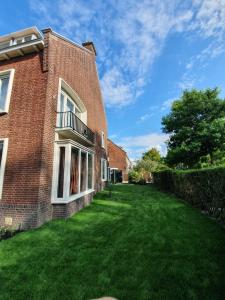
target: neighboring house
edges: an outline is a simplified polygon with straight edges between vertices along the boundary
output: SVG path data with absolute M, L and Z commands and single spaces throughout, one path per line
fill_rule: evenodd
M 36 227 L 51 219 L 61 217 L 67 217 L 90 203 L 94 193 L 102 189 L 107 179 L 107 126 L 105 114 L 96 66 L 96 51 L 93 43 L 89 42 L 79 45 L 48 29 L 39 31 L 35 26 L 0 38 L 0 226 L 8 225 L 24 228 Z
M 113 183 L 119 183 L 117 182 L 127 183 L 128 181 L 128 175 L 129 171 L 131 168 L 131 163 L 128 157 L 126 152 L 119 146 L 117 145 L 109 139 L 107 141 L 108 158 L 109 168 L 109 180 Z

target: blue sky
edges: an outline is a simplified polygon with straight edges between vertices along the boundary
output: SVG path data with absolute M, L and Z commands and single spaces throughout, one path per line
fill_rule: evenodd
M 185 88 L 204 88 L 218 86 L 221 90 L 221 97 L 225 97 L 225 0 L 188 0 L 184 1 L 172 0 L 124 1 L 108 0 L 53 0 L 9 0 L 1 2 L 0 19 L 0 35 L 5 34 L 35 25 L 40 29 L 50 27 L 57 32 L 79 43 L 89 40 L 94 42 L 98 52 L 97 61 L 101 85 L 106 108 L 109 130 L 108 134 L 111 139 L 125 148 L 132 159 L 136 159 L 145 151 L 151 147 L 156 147 L 165 155 L 166 148 L 164 143 L 168 137 L 161 130 L 161 117 L 169 112 L 171 102 L 179 97 Z

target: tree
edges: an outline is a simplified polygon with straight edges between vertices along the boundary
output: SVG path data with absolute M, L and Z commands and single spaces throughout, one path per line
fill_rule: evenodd
M 170 134 L 170 138 L 168 142 L 168 148 L 167 161 L 170 165 L 175 166 L 179 164 L 189 167 L 193 167 L 200 161 L 201 157 L 209 155 L 210 163 L 213 164 L 213 154 L 219 151 L 223 152 L 225 149 L 225 100 L 221 100 L 218 96 L 220 91 L 216 88 L 214 89 L 208 89 L 201 91 L 194 89 L 190 91 L 184 91 L 181 99 L 174 101 L 171 111 L 167 116 L 163 117 L 162 122 L 164 132 Z
M 158 162 L 160 162 L 161 158 L 160 153 L 156 148 L 151 148 L 150 150 L 144 153 L 143 152 L 142 159 L 145 160 L 150 160 Z

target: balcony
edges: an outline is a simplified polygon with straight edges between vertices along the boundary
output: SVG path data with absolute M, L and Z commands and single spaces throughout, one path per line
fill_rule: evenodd
M 90 144 L 93 145 L 95 141 L 95 137 L 94 132 L 85 125 L 73 112 L 69 111 L 65 112 L 58 112 L 57 115 L 57 125 L 56 130 L 63 138 L 67 138 L 75 140 L 78 140 L 78 142 L 85 142 L 90 145 Z
M 41 32 L 35 27 L 30 28 L 3 36 L 0 37 L 0 61 L 4 60 L 8 60 L 15 57 L 22 56 L 26 55 L 26 54 L 34 52 L 38 52 L 44 48 L 44 38 Z

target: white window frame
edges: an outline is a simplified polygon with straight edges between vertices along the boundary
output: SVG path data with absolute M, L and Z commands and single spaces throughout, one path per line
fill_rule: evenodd
M 10 102 L 12 90 L 13 83 L 15 71 L 15 69 L 10 69 L 6 70 L 0 71 L 0 76 L 3 75 L 3 76 L 9 74 L 9 80 L 7 93 L 5 103 L 4 109 L 1 109 L 0 107 L 0 114 L 3 113 L 8 113 L 9 111 Z
M 4 180 L 5 169 L 7 157 L 8 147 L 8 138 L 0 138 L 0 141 L 3 141 L 3 150 L 1 163 L 0 170 L 0 199 L 2 199 L 3 184 Z
M 60 204 L 61 203 L 68 203 L 84 196 L 93 192 L 94 192 L 94 157 L 95 159 L 94 151 L 91 151 L 87 148 L 75 142 L 69 140 L 67 141 L 59 142 L 59 141 L 55 143 L 54 156 L 53 174 L 52 189 L 52 197 L 51 202 Z M 79 156 L 78 160 L 79 162 L 78 169 L 79 167 L 78 188 L 78 193 L 73 195 L 69 194 L 70 181 L 71 155 L 71 151 L 72 147 L 79 149 Z M 59 171 L 60 147 L 65 147 L 65 155 L 64 176 L 63 197 L 58 199 L 57 195 L 58 181 Z M 81 168 L 81 152 L 85 152 L 87 161 L 86 168 L 86 190 L 80 193 L 80 180 L 81 176 L 80 172 Z M 93 156 L 92 163 L 92 188 L 88 190 L 88 152 Z
M 31 40 L 29 42 L 37 38 L 38 37 L 34 34 L 30 34 L 30 36 L 28 33 L 28 35 L 15 38 L 15 39 L 10 41 L 11 45 L 20 45 L 26 42 L 25 39 L 25 38 L 30 37 L 31 37 Z M 21 39 L 22 41 L 22 42 L 18 44 L 17 41 L 17 40 Z
M 101 147 L 104 148 L 105 148 L 105 135 L 103 131 L 101 131 Z
M 103 158 L 101 158 L 101 180 L 103 181 L 107 181 L 107 160 Z M 105 172 L 103 172 L 103 167 L 105 170 Z M 105 177 L 102 176 L 105 174 Z
M 74 103 L 77 107 L 80 112 L 80 116 L 79 117 L 84 124 L 87 125 L 87 110 L 83 102 L 78 95 L 72 88 L 63 78 L 59 78 L 58 91 L 57 111 L 57 112 L 61 112 L 60 109 L 61 92 L 63 92 L 69 96 L 69 97 Z M 59 120 L 57 121 L 58 123 L 56 124 L 59 124 Z M 65 101 L 64 104 L 65 106 Z

